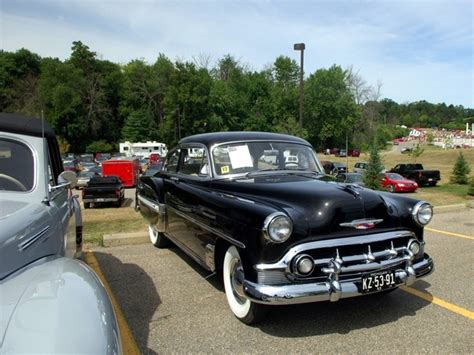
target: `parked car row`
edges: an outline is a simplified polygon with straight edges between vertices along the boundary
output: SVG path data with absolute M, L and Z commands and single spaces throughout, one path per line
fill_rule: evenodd
M 383 166 L 382 174 L 380 175 L 381 187 L 392 192 L 414 192 L 420 186 L 426 185 L 429 186 L 435 186 L 440 179 L 440 174 L 439 170 L 424 170 L 422 164 L 398 164 L 388 172 Z M 348 180 L 354 179 L 359 179 L 358 175 L 349 176 L 345 165 L 341 163 L 322 161 L 323 166 L 326 174 L 334 175 L 338 181 L 348 182 Z M 369 163 L 365 162 L 358 162 L 354 164 L 353 172 L 362 176 L 367 171 Z
M 353 157 L 359 157 L 360 155 L 360 149 L 357 149 L 353 148 L 348 150 L 344 149 L 334 148 L 330 149 L 328 148 L 324 150 L 324 155 L 334 155 L 338 157 L 344 157 L 348 156 Z

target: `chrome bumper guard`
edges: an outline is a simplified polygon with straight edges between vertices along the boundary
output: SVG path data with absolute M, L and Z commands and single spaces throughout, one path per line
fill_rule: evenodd
M 335 302 L 343 298 L 349 298 L 368 294 L 361 292 L 361 278 L 340 281 L 330 278 L 325 282 L 299 284 L 279 285 L 265 285 L 256 283 L 243 279 L 243 273 L 237 278 L 241 278 L 242 289 L 238 293 L 242 292 L 244 296 L 257 303 L 270 304 L 276 305 L 281 304 L 294 304 L 327 301 Z M 434 270 L 434 265 L 432 260 L 426 253 L 424 259 L 418 262 L 411 264 L 409 261 L 404 269 L 400 268 L 395 270 L 396 285 L 393 287 L 398 287 L 402 285 L 410 285 L 414 283 L 416 279 L 429 274 Z

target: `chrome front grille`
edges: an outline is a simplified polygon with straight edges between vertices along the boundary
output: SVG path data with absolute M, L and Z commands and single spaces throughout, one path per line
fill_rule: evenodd
M 276 285 L 294 282 L 336 281 L 360 277 L 364 273 L 391 268 L 404 269 L 410 268 L 415 257 L 408 248 L 409 241 L 415 238 L 414 234 L 408 231 L 375 234 L 366 236 L 351 237 L 329 240 L 316 241 L 298 245 L 288 251 L 277 263 L 256 265 L 258 284 Z M 313 259 L 315 266 L 311 274 L 303 276 L 297 274 L 294 263 L 298 255 L 308 255 Z M 421 248 L 421 255 L 423 255 L 423 248 Z
M 348 275 L 355 276 L 361 273 L 368 272 L 393 267 L 403 263 L 408 251 L 407 247 L 409 238 L 400 246 L 396 247 L 392 240 L 382 244 L 378 243 L 374 245 L 370 244 L 353 246 L 353 248 L 347 246 L 343 248 L 327 248 L 323 250 L 307 251 L 305 253 L 313 257 L 315 266 L 312 274 L 302 278 L 295 277 L 296 279 L 307 280 L 313 278 L 318 278 L 325 277 L 333 270 L 327 270 L 335 267 L 339 269 L 340 276 L 343 277 Z M 290 264 L 289 270 L 291 274 L 296 274 L 294 265 Z
M 278 270 L 271 270 L 267 271 L 257 271 L 257 280 L 259 284 L 272 285 L 288 284 L 289 280 L 286 276 L 285 272 Z

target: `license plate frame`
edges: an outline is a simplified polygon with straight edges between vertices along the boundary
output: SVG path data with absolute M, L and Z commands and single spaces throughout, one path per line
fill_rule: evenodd
M 394 270 L 384 270 L 380 271 L 368 273 L 364 273 L 361 278 L 361 286 L 360 288 L 362 293 L 368 293 L 377 292 L 390 289 L 396 287 L 396 276 Z

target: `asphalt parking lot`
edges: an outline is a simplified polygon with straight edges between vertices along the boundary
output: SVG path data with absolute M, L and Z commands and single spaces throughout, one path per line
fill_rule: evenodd
M 437 214 L 426 232 L 426 250 L 435 260 L 435 272 L 414 284 L 408 292 L 400 289 L 384 296 L 375 295 L 336 302 L 274 307 L 264 322 L 255 326 L 247 326 L 238 321 L 229 310 L 220 280 L 206 273 L 194 262 L 175 247 L 168 249 L 158 249 L 149 244 L 94 249 L 94 253 L 142 353 L 186 353 L 190 352 L 213 353 L 368 353 L 418 353 L 425 352 L 448 353 L 474 353 L 474 269 L 472 265 L 474 252 L 474 209 L 461 209 L 453 212 Z M 421 297 L 413 294 L 413 289 L 422 292 Z

